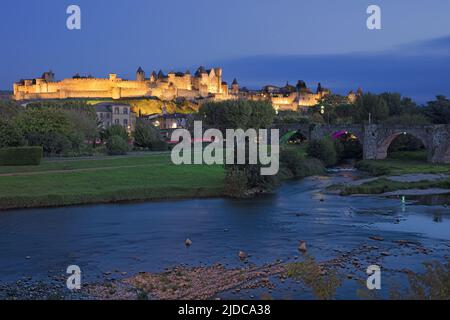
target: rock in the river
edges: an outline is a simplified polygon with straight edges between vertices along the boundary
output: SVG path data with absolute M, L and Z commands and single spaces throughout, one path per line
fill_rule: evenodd
M 299 243 L 298 250 L 301 252 L 305 253 L 307 250 L 307 246 L 305 241 L 302 241 Z
M 189 238 L 185 240 L 185 246 L 188 247 L 192 245 L 192 242 Z
M 239 251 L 239 254 L 238 255 L 241 260 L 246 260 L 248 256 L 247 253 L 243 251 Z
M 383 238 L 379 236 L 370 236 L 369 239 L 377 241 L 384 241 L 384 238 Z

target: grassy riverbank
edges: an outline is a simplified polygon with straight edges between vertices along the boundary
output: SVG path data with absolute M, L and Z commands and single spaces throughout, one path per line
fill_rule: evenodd
M 384 178 L 380 178 L 375 180 L 358 185 L 354 186 L 346 186 L 341 189 L 341 195 L 364 194 L 380 194 L 399 190 L 418 189 L 422 190 L 431 189 L 449 189 L 450 193 L 450 179 L 441 180 L 437 181 L 426 181 L 428 180 L 413 182 L 403 182 L 395 181 Z
M 169 153 L 139 156 L 77 160 L 51 161 L 44 161 L 40 166 L 14 167 L 0 167 L 0 209 L 40 207 L 112 202 L 163 199 L 214 197 L 223 195 L 224 177 L 224 170 L 222 166 L 194 165 L 174 166 L 171 161 Z
M 431 189 L 450 189 L 450 178 L 444 179 L 446 175 L 450 175 L 450 165 L 442 164 L 433 164 L 426 162 L 426 153 L 423 151 L 415 151 L 411 152 L 400 152 L 392 154 L 388 159 L 382 160 L 367 160 L 361 161 L 357 164 L 357 168 L 379 178 L 360 184 L 333 186 L 330 189 L 339 189 L 342 195 L 361 194 L 380 194 L 399 190 L 416 189 L 422 190 Z M 441 174 L 444 178 L 433 180 L 429 180 L 425 179 L 420 181 L 398 181 L 390 179 L 386 176 L 417 175 L 422 174 Z
M 426 152 L 422 151 L 414 151 L 410 152 L 399 152 L 391 154 L 386 160 L 364 160 L 357 163 L 357 168 L 370 174 L 375 176 L 390 175 L 415 174 L 418 173 L 435 173 L 450 174 L 450 165 L 442 164 L 436 164 L 428 163 Z

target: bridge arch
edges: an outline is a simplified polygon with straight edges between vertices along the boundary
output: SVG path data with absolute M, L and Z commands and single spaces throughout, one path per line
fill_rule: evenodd
M 432 151 L 427 138 L 420 133 L 412 131 L 406 130 L 397 130 L 393 132 L 390 132 L 384 137 L 379 142 L 377 146 L 377 159 L 385 159 L 388 155 L 388 150 L 391 145 L 399 136 L 404 135 L 409 135 L 419 140 L 420 140 L 427 152 L 428 159 L 432 159 Z
M 420 140 L 427 151 L 428 162 L 437 163 L 450 163 L 450 125 L 414 125 L 410 126 L 396 125 L 371 124 L 365 125 L 357 124 L 321 125 L 313 124 L 296 123 L 292 124 L 277 124 L 273 127 L 279 130 L 280 136 L 285 135 L 288 131 L 298 130 L 309 140 L 319 140 L 325 137 L 329 137 L 334 133 L 341 130 L 348 131 L 358 137 L 363 146 L 363 158 L 368 160 L 373 159 L 386 159 L 390 144 L 400 135 L 406 133 Z
M 302 142 L 308 140 L 307 136 L 301 131 L 303 130 L 291 130 L 284 134 L 280 139 L 280 144 L 287 144 L 292 143 L 297 144 Z
M 445 152 L 443 158 L 443 163 L 445 163 L 450 164 L 450 143 L 445 147 L 444 147 Z

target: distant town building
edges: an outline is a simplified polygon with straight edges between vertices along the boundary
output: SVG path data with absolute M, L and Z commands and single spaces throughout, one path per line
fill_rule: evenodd
M 264 86 L 261 91 L 250 91 L 242 89 L 239 94 L 241 98 L 245 98 L 253 100 L 269 100 L 277 111 L 288 110 L 293 110 L 295 111 L 318 105 L 324 98 L 331 95 L 331 90 L 324 88 L 319 82 L 317 89 L 313 91 L 307 87 L 305 81 L 299 80 L 295 86 L 286 83 L 286 85 L 282 87 L 271 85 Z M 349 103 L 355 103 L 357 96 L 362 94 L 362 90 L 360 88 L 357 94 L 350 92 L 347 98 Z
M 147 116 L 146 120 L 151 122 L 154 126 L 160 129 L 170 129 L 187 128 L 190 115 L 178 113 L 170 114 L 162 113 L 164 114 L 155 114 Z
M 131 111 L 131 106 L 126 104 L 117 104 L 109 102 L 101 103 L 95 105 L 96 115 L 101 127 L 105 129 L 112 125 L 120 125 L 124 127 L 128 132 L 134 131 L 136 123 L 136 114 Z

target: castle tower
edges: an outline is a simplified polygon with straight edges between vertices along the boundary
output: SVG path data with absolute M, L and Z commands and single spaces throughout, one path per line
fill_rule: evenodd
M 302 80 L 298 80 L 297 84 L 296 85 L 297 90 L 300 92 L 305 91 L 307 88 L 306 82 Z
M 157 80 L 161 81 L 165 79 L 166 77 L 162 71 L 161 69 L 158 73 L 157 78 Z
M 140 82 L 146 81 L 145 80 L 145 73 L 144 71 L 140 66 L 136 73 L 136 80 Z
M 237 95 L 239 92 L 239 85 L 237 79 L 235 78 L 232 83 L 231 93 L 235 95 Z
M 318 83 L 317 92 L 315 93 L 319 94 L 323 92 L 323 89 L 321 83 L 320 82 Z
M 150 81 L 152 82 L 156 82 L 158 76 L 157 75 L 155 71 L 152 71 L 151 75 L 150 76 Z
M 42 78 L 43 79 L 47 82 L 53 82 L 54 80 L 54 74 L 50 69 L 50 71 L 43 73 Z

